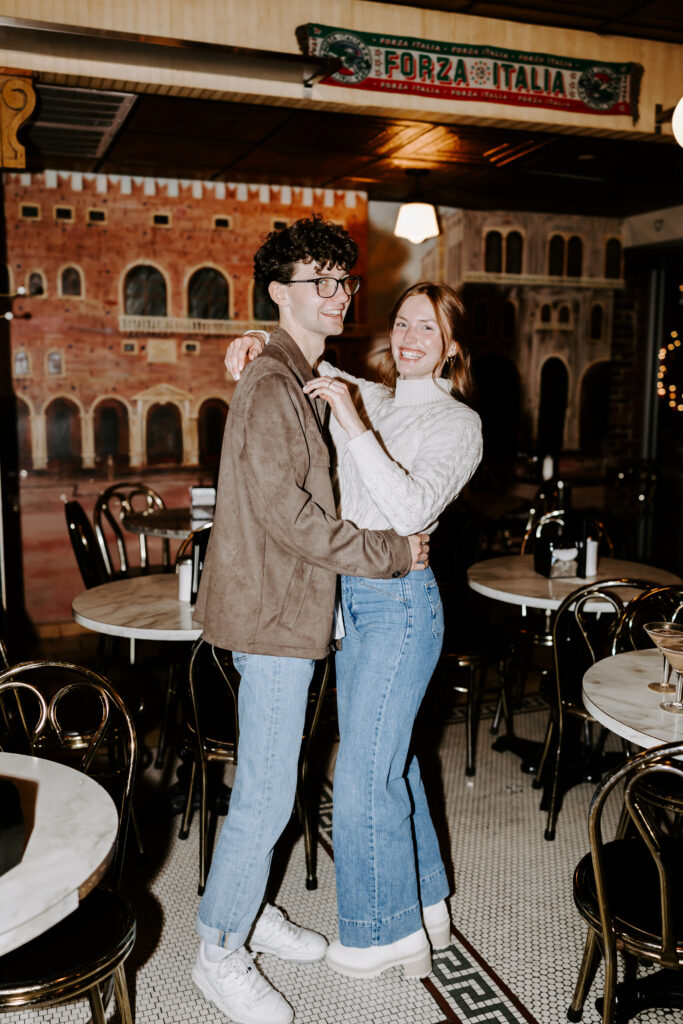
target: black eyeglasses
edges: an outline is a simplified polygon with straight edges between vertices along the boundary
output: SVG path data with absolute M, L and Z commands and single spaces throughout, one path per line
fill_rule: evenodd
M 325 276 L 312 279 L 305 279 L 294 281 L 290 281 L 289 284 L 306 283 L 314 283 L 319 297 L 329 298 L 334 296 L 337 292 L 339 284 L 342 285 L 347 295 L 352 296 L 358 291 L 362 280 L 360 276 L 347 276 L 341 279 Z

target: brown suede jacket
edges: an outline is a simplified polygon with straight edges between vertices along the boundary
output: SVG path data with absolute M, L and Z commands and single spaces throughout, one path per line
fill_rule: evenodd
M 321 429 L 324 402 L 310 400 L 301 388 L 314 374 L 300 349 L 284 330 L 276 328 L 264 353 L 246 367 L 229 411 L 222 450 L 215 515 L 194 616 L 203 626 L 204 639 L 223 648 L 248 653 L 318 659 L 330 650 L 337 574 L 382 578 L 405 576 L 411 568 L 410 543 L 392 531 L 365 531 L 337 518 L 330 475 L 330 456 Z

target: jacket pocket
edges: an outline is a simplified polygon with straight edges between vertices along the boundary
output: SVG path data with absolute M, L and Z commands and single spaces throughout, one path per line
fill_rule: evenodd
M 298 559 L 296 563 L 288 584 L 283 603 L 278 619 L 278 625 L 291 629 L 295 626 L 303 605 L 313 568 L 311 564 Z

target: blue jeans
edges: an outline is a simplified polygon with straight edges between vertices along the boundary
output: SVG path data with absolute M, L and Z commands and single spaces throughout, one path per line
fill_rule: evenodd
M 274 846 L 288 822 L 294 805 L 300 752 L 309 690 L 315 664 L 312 660 L 233 653 L 233 661 L 241 677 L 238 694 L 239 734 L 237 767 L 228 812 L 215 849 L 205 891 L 199 907 L 196 927 L 201 939 L 232 951 L 244 944 L 262 903 L 268 878 Z
M 420 906 L 429 906 L 447 897 L 449 889 L 417 762 L 409 751 L 415 717 L 440 654 L 444 629 L 442 603 L 432 571 L 414 571 L 402 579 L 382 580 L 342 577 L 342 600 L 346 635 L 336 661 L 340 745 L 335 769 L 333 829 L 340 940 L 346 946 L 361 947 L 389 944 L 422 928 Z

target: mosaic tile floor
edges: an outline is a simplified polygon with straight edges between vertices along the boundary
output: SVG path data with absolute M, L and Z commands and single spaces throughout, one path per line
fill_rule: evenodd
M 539 797 L 513 754 L 492 752 L 487 719 L 480 723 L 476 777 L 467 780 L 464 774 L 464 726 L 456 721 L 445 725 L 439 737 L 429 734 L 425 748 L 439 755 L 424 770 L 438 819 L 448 823 L 448 846 L 457 888 L 451 902 L 456 940 L 450 948 L 434 955 L 432 976 L 423 982 L 405 979 L 398 968 L 370 981 L 354 981 L 331 973 L 323 963 L 299 966 L 261 955 L 260 968 L 293 1005 L 297 1024 L 559 1024 L 565 1020 L 586 934 L 572 901 L 572 871 L 587 848 L 585 820 L 592 787 L 580 784 L 566 795 L 553 844 L 543 840 L 544 815 L 538 810 Z M 130 881 L 138 915 L 138 941 L 128 964 L 137 1024 L 221 1024 L 227 1019 L 194 991 L 189 974 L 198 944 L 192 928 L 198 903 L 196 892 L 198 847 L 196 823 L 186 842 L 176 840 L 178 821 L 155 810 L 151 798 L 140 815 L 149 846 L 144 862 L 131 861 Z M 294 920 L 333 937 L 335 930 L 334 872 L 328 842 L 331 823 L 331 792 L 325 788 L 321 808 L 317 891 L 306 891 L 303 844 L 296 834 L 275 867 L 278 901 Z M 89 1019 L 83 1003 L 37 1012 L 16 1012 L 11 1019 L 20 1024 L 74 1024 Z M 532 739 L 541 739 L 545 720 L 543 711 L 533 710 L 517 717 L 519 734 Z M 646 1011 L 637 1019 L 643 1024 L 672 1023 L 681 1011 Z M 601 991 L 602 978 L 599 974 L 584 1013 L 585 1024 L 600 1022 L 593 1000 Z M 149 796 L 158 788 L 158 773 L 148 768 Z M 110 1012 L 109 1021 L 118 1024 L 118 1016 Z

